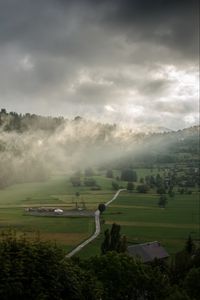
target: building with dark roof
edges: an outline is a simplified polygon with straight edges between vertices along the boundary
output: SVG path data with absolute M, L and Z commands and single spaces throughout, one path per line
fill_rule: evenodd
M 147 243 L 134 245 L 128 246 L 127 250 L 129 255 L 139 259 L 144 263 L 147 263 L 152 261 L 155 259 L 165 259 L 169 257 L 169 255 L 165 249 L 161 246 L 159 242 L 155 241 L 153 242 L 149 242 Z

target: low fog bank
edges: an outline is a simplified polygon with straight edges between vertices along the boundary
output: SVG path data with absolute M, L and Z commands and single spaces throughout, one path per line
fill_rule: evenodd
M 1 186 L 5 186 L 15 182 L 20 182 L 36 180 L 44 180 L 49 176 L 57 172 L 63 172 L 68 173 L 88 167 L 97 167 L 104 163 L 120 158 L 137 143 L 133 133 L 120 129 L 115 125 L 107 125 L 84 120 L 78 117 L 74 120 L 69 120 L 38 117 L 21 117 L 21 122 L 14 120 L 12 115 L 4 115 L 1 120 L 0 141 L 0 178 Z
M 177 132 L 163 133 L 155 134 L 147 132 L 143 133 L 137 129 L 131 129 L 125 128 L 115 125 L 97 123 L 77 117 L 73 120 L 66 120 L 62 118 L 58 118 L 42 117 L 34 115 L 20 115 L 13 113 L 8 113 L 2 110 L 0 116 L 0 188 L 16 182 L 22 182 L 47 179 L 50 175 L 59 172 L 69 173 L 89 167 L 96 167 L 107 166 L 111 164 L 116 164 L 133 162 L 148 156 L 157 154 L 172 148 L 177 141 L 183 144 L 186 138 L 198 134 L 198 128 Z

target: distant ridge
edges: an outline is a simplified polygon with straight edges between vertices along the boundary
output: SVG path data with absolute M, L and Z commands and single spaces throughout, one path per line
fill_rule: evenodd
M 95 120 L 86 119 L 80 116 L 76 116 L 71 119 L 66 118 L 61 116 L 57 117 L 53 116 L 45 116 L 34 114 L 27 113 L 23 114 L 14 112 L 12 111 L 8 112 L 4 107 L 0 111 L 0 127 L 4 127 L 5 124 L 8 130 L 19 130 L 20 125 L 23 125 L 22 131 L 30 129 L 27 124 L 31 121 L 31 125 L 35 124 L 34 125 L 35 129 L 38 128 L 44 130 L 55 128 L 67 122 L 72 122 L 76 124 L 81 123 L 90 123 L 94 126 L 102 126 L 108 129 L 113 130 L 117 129 L 125 132 L 129 135 L 130 133 L 135 134 L 156 134 L 181 132 L 188 131 L 190 132 L 194 130 L 199 130 L 199 125 L 197 124 L 189 127 L 177 129 L 173 129 L 162 126 L 151 125 L 147 125 L 135 127 L 120 124 L 112 123 L 99 122 L 98 120 L 94 121 Z
M 155 133 L 157 133 L 162 132 L 160 133 L 165 132 L 173 132 L 174 130 L 164 127 L 160 126 L 159 126 L 152 131 Z

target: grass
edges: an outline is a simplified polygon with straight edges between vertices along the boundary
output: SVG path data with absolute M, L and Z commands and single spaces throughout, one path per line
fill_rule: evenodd
M 68 251 L 87 238 L 94 232 L 94 218 L 88 218 L 74 217 L 68 218 L 64 217 L 59 218 L 51 217 L 36 217 L 24 214 L 24 207 L 57 207 L 65 209 L 74 209 L 76 200 L 81 207 L 83 201 L 88 209 L 96 210 L 100 202 L 104 203 L 111 199 L 113 193 L 110 180 L 100 176 L 96 176 L 95 178 L 98 184 L 102 185 L 102 190 L 96 191 L 91 191 L 90 188 L 82 186 L 77 188 L 73 187 L 66 175 L 62 175 L 58 176 L 55 176 L 44 182 L 37 182 L 20 184 L 16 184 L 2 190 L 0 190 L 0 230 L 6 230 L 10 228 L 14 229 L 18 232 L 24 232 L 30 235 L 34 235 L 36 232 L 40 232 L 40 235 L 43 240 L 49 240 L 56 241 Z M 80 194 L 78 198 L 75 195 L 78 190 Z
M 56 241 L 64 245 L 73 246 L 77 245 L 82 240 L 86 238 L 91 235 L 94 230 L 94 223 L 93 218 L 70 218 L 40 217 L 28 216 L 24 214 L 22 209 L 18 208 L 1 208 L 0 211 L 1 218 L 0 221 L 0 230 L 14 229 L 18 232 L 24 232 L 30 235 L 34 235 L 39 232 L 42 239 Z
M 90 203 L 94 203 L 105 202 L 109 200 L 112 193 L 110 180 L 102 177 L 95 177 L 97 183 L 102 186 L 102 190 L 98 191 L 94 191 L 90 190 L 90 188 L 82 186 L 80 187 L 73 187 L 67 178 L 67 176 L 58 176 L 50 178 L 48 181 L 42 182 L 36 182 L 32 183 L 16 184 L 2 190 L 0 190 L 0 206 L 19 205 L 25 205 L 23 206 L 34 204 L 42 205 L 43 204 L 71 204 L 76 201 L 84 201 Z M 76 191 L 80 193 L 80 197 L 76 197 L 75 195 Z
M 88 209 L 96 210 L 99 203 L 104 203 L 111 199 L 115 191 L 112 190 L 111 184 L 113 179 L 106 178 L 103 173 L 99 176 L 93 176 L 97 183 L 101 186 L 101 190 L 97 191 L 93 191 L 86 187 L 73 187 L 66 175 L 55 176 L 44 182 L 40 182 L 17 184 L 0 191 L 0 230 L 4 230 L 11 227 L 19 232 L 25 232 L 30 235 L 34 235 L 38 230 L 42 239 L 55 241 L 64 248 L 66 252 L 70 250 L 93 233 L 94 229 L 94 218 L 70 218 L 40 217 L 28 216 L 24 214 L 24 207 L 39 207 L 43 206 L 70 209 L 74 208 L 76 200 L 81 207 L 83 201 Z M 106 223 L 102 227 L 102 231 L 99 237 L 78 254 L 82 257 L 86 257 L 100 253 L 100 246 L 104 237 L 104 230 L 111 227 L 112 223 L 115 222 L 121 225 L 121 233 L 126 235 L 130 244 L 158 240 L 171 254 L 182 249 L 189 234 L 192 233 L 192 238 L 197 238 L 199 217 L 199 195 L 196 191 L 189 195 L 181 195 L 176 193 L 175 198 L 168 197 L 168 202 L 165 209 L 159 208 L 157 204 L 158 200 L 158 195 L 152 190 L 146 194 L 130 193 L 124 192 L 107 208 L 102 217 Z M 138 178 L 152 174 L 150 169 L 137 169 Z M 119 181 L 119 184 L 126 186 L 126 183 Z M 157 174 L 157 170 L 155 167 L 152 173 Z M 76 192 L 80 193 L 79 197 L 75 196 Z
M 114 222 L 121 225 L 121 234 L 127 236 L 129 244 L 136 243 L 140 243 L 157 240 L 172 254 L 182 249 L 189 234 L 192 234 L 193 239 L 198 238 L 199 224 L 199 193 L 194 193 L 191 195 L 176 195 L 175 198 L 168 198 L 168 203 L 165 209 L 159 208 L 157 204 L 158 200 L 158 195 L 154 194 L 143 194 L 123 192 L 108 208 L 103 216 L 105 223 L 102 228 L 102 231 L 110 227 Z M 98 249 L 98 253 L 104 237 L 102 233 L 100 237 L 80 253 L 80 257 L 86 257 L 94 253 L 95 249 Z

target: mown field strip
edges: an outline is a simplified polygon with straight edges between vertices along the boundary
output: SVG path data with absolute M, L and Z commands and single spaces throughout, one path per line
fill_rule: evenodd
M 86 239 L 88 236 L 88 234 L 86 233 L 59 233 L 61 232 L 55 233 L 50 233 L 44 232 L 46 233 L 40 233 L 40 236 L 42 240 L 49 241 L 49 240 L 59 242 L 66 245 L 76 245 L 82 240 Z
M 20 208 L 37 207 L 42 207 L 40 206 L 45 207 L 74 207 L 74 204 L 68 203 L 70 204 L 66 203 L 67 204 L 63 203 L 44 203 L 46 204 L 40 203 L 42 204 L 36 203 L 38 204 L 26 204 L 28 205 L 21 204 L 15 205 L 17 204 L 13 205 L 11 204 L 5 205 L 0 205 L 0 209 L 15 208 Z
M 117 221 L 117 224 L 125 226 L 129 226 L 146 227 L 156 227 L 173 228 L 185 228 L 198 229 L 198 225 L 192 224 L 183 224 L 167 223 L 163 223 L 145 222 L 135 222 L 121 221 Z M 105 224 L 111 224 L 116 223 L 116 221 L 108 220 L 110 221 L 106 221 Z
M 157 207 L 144 206 L 128 205 L 119 205 L 121 204 L 117 205 L 115 204 L 110 206 L 113 208 L 127 208 L 146 209 L 154 210 L 158 210 L 161 208 Z

